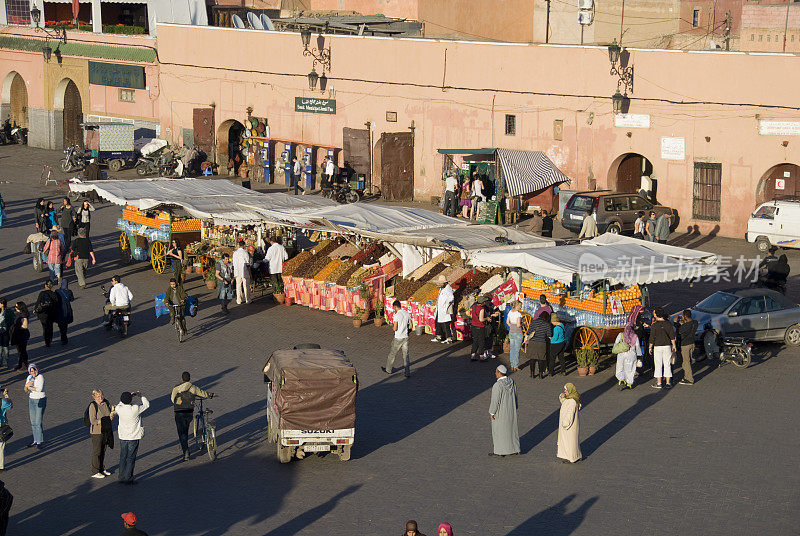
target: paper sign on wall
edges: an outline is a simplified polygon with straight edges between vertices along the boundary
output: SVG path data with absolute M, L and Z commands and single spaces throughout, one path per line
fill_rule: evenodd
M 661 137 L 661 158 L 667 160 L 677 160 L 681 161 L 685 160 L 685 139 L 682 137 Z
M 775 182 L 775 190 L 785 190 L 785 180 L 783 179 L 776 179 Z

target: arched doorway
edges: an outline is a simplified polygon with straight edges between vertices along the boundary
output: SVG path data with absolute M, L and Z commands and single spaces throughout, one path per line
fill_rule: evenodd
M 789 163 L 782 163 L 771 168 L 763 175 L 758 184 L 756 194 L 756 200 L 758 204 L 778 198 L 786 196 L 800 197 L 800 166 Z
M 63 147 L 74 145 L 84 148 L 84 142 L 82 129 L 80 125 L 83 123 L 82 100 L 78 87 L 70 78 L 64 78 L 56 87 L 54 103 L 54 109 L 62 111 L 63 121 Z
M 216 142 L 217 146 L 217 155 L 218 163 L 221 168 L 227 169 L 228 174 L 234 175 L 238 173 L 239 167 L 243 162 L 242 152 L 242 145 L 245 129 L 244 125 L 240 122 L 236 120 L 231 119 L 222 122 L 217 130 Z
M 653 165 L 647 158 L 640 154 L 636 153 L 626 153 L 616 158 L 609 169 L 608 181 L 607 183 L 609 188 L 617 192 L 624 193 L 636 193 L 644 186 L 644 190 L 654 190 L 654 184 L 651 188 L 647 188 L 647 180 L 642 181 L 642 177 L 652 177 L 653 173 Z
M 7 112 L 11 122 L 28 129 L 28 97 L 26 83 L 19 73 L 12 71 L 5 78 L 2 89 L 2 102 L 8 105 Z

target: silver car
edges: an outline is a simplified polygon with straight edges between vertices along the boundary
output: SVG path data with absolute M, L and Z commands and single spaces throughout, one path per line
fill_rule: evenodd
M 767 342 L 782 341 L 789 346 L 800 346 L 800 306 L 778 292 L 762 288 L 754 288 L 731 291 L 718 291 L 691 308 L 693 319 L 698 321 L 697 339 L 701 337 L 705 326 L 708 322 L 725 337 L 741 337 L 751 341 Z

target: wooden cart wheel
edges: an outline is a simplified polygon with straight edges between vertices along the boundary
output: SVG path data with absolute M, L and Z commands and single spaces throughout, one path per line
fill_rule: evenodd
M 596 333 L 592 328 L 585 326 L 581 326 L 576 329 L 573 338 L 573 349 L 583 348 L 586 349 L 591 348 L 599 350 L 600 346 L 599 339 Z
M 120 255 L 123 264 L 129 264 L 132 260 L 132 253 L 129 240 L 127 233 L 122 232 L 119 238 L 118 245 L 119 245 Z
M 166 259 L 166 248 L 164 242 L 154 241 L 150 247 L 150 258 L 153 269 L 156 273 L 161 274 L 165 271 L 167 262 Z

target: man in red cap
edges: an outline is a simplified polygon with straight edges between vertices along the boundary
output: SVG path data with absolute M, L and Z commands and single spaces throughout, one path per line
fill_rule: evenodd
M 120 536 L 147 536 L 146 533 L 136 528 L 135 525 L 137 521 L 137 516 L 132 512 L 128 512 L 121 515 L 124 524 L 125 530 Z

